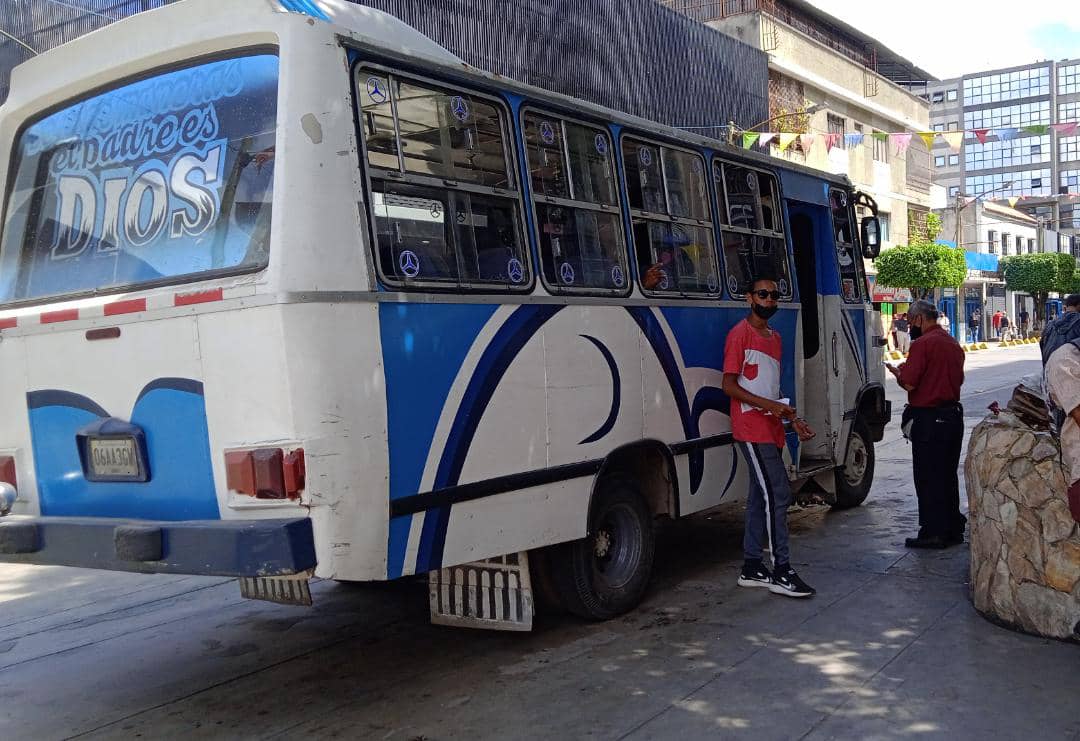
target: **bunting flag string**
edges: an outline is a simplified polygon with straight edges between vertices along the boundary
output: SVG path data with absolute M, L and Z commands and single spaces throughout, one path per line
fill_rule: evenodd
M 997 141 L 1013 141 L 1025 135 L 1044 136 L 1054 132 L 1063 137 L 1080 135 L 1080 121 L 1051 124 L 1042 124 L 1014 127 L 983 128 L 945 131 L 887 132 L 875 131 L 868 135 L 860 132 L 844 133 L 755 132 L 741 131 L 741 145 L 747 149 L 757 146 L 763 149 L 774 142 L 784 151 L 798 141 L 801 149 L 808 152 L 816 141 L 822 142 L 828 151 L 835 149 L 842 139 L 844 148 L 848 149 L 865 143 L 869 139 L 892 144 L 899 156 L 909 148 L 913 137 L 917 135 L 930 151 L 939 137 L 952 151 L 959 151 L 973 138 L 980 144 L 986 144 L 995 137 Z

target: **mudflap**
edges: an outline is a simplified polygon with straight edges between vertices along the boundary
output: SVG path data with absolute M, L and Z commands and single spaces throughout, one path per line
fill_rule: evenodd
M 431 622 L 440 625 L 508 631 L 531 631 L 534 612 L 534 599 L 531 585 L 527 552 L 521 552 L 429 572 L 429 590 Z
M 284 576 L 266 577 L 241 577 L 239 580 L 241 596 L 245 598 L 299 606 L 311 606 L 313 602 L 310 590 L 310 581 L 313 571 L 309 570 L 300 574 Z

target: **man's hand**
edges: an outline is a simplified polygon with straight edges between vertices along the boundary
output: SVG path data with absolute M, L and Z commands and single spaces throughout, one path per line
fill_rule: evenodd
M 762 407 L 765 411 L 783 420 L 787 420 L 794 419 L 796 415 L 796 410 L 791 406 L 778 401 L 771 401 L 766 405 Z
M 892 375 L 898 379 L 900 372 L 900 367 L 898 366 L 886 363 L 885 366 Z
M 800 441 L 808 441 L 816 436 L 815 432 L 804 419 L 796 417 L 793 421 L 793 426 L 798 435 Z

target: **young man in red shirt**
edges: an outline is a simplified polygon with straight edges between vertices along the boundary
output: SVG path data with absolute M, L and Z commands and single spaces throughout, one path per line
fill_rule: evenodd
M 739 586 L 768 588 L 771 592 L 792 597 L 809 597 L 816 593 L 790 566 L 788 542 L 787 510 L 793 499 L 782 454 L 785 442 L 784 421 L 790 421 L 801 440 L 808 440 L 815 434 L 806 422 L 796 415 L 796 410 L 780 397 L 781 337 L 768 326 L 768 320 L 777 312 L 780 294 L 773 279 L 759 278 L 753 281 L 746 296 L 752 312 L 729 332 L 725 344 L 723 370 L 723 390 L 731 400 L 731 419 L 733 436 L 749 467 L 750 489 L 748 497 L 744 535 L 744 564 L 738 580 Z M 763 549 L 768 546 L 774 563 L 772 572 L 763 563 Z

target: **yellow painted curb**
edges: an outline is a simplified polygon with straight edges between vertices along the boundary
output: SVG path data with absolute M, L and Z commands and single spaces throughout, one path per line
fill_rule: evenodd
M 979 349 L 988 349 L 988 347 L 986 343 L 980 343 L 979 345 Z

